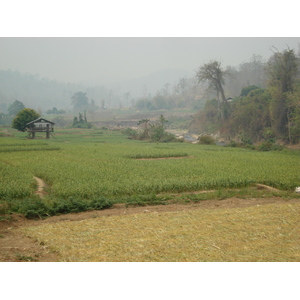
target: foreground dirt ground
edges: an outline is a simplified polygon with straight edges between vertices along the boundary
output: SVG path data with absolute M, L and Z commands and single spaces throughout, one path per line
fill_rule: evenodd
M 145 213 L 178 211 L 202 209 L 214 209 L 231 208 L 246 207 L 260 205 L 266 205 L 276 203 L 292 203 L 299 202 L 299 199 L 291 199 L 287 200 L 279 197 L 259 199 L 258 198 L 244 199 L 233 198 L 222 200 L 212 200 L 202 201 L 198 203 L 182 204 L 175 204 L 126 208 L 124 204 L 119 204 L 109 209 L 98 211 L 91 211 L 73 214 L 69 214 L 51 217 L 43 220 L 29 220 L 21 215 L 15 214 L 11 215 L 10 217 L 0 221 L 0 262 L 22 262 L 26 261 L 47 262 L 54 262 L 59 260 L 58 254 L 48 249 L 47 245 L 40 244 L 36 241 L 25 236 L 16 229 L 27 226 L 35 226 L 47 223 L 60 222 L 63 227 L 64 222 L 77 221 L 92 218 L 97 218 L 121 215 Z

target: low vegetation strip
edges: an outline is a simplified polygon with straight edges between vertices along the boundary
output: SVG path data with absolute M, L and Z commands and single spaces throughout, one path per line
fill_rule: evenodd
M 179 153 L 163 154 L 160 153 L 156 154 L 137 154 L 124 156 L 127 158 L 138 159 L 151 159 L 168 158 L 179 158 L 186 157 L 190 156 L 186 153 Z
M 0 148 L 5 147 L 14 147 L 19 146 L 23 147 L 23 146 L 27 147 L 38 146 L 44 145 L 48 145 L 48 143 L 42 142 L 38 143 L 12 143 L 2 144 L 1 143 Z
M 113 204 L 113 202 L 101 196 L 87 200 L 83 200 L 78 198 L 58 199 L 54 199 L 50 200 L 45 198 L 46 193 L 43 191 L 38 191 L 34 193 L 43 193 L 37 197 L 30 197 L 23 199 L 10 199 L 0 200 L 0 214 L 10 214 L 14 212 L 23 214 L 26 218 L 31 219 L 42 219 L 46 217 L 63 214 L 88 211 L 89 210 L 99 210 L 111 207 Z
M 283 203 L 249 207 L 212 210 L 195 210 L 160 213 L 150 213 L 93 218 L 80 221 L 51 223 L 38 226 L 23 228 L 21 232 L 58 252 L 62 261 L 84 261 L 131 262 L 162 261 L 167 262 L 228 261 L 235 262 L 254 261 L 300 261 L 300 230 L 299 223 L 300 203 Z
M 45 151 L 60 150 L 60 147 L 53 147 L 49 146 L 45 147 L 41 146 L 37 147 L 36 145 L 36 147 L 18 146 L 16 147 L 6 147 L 2 149 L 0 149 L 0 152 L 9 152 L 26 151 Z

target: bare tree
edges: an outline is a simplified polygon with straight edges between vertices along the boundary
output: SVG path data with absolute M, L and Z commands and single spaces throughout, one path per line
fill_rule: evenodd
M 210 62 L 201 66 L 196 74 L 196 77 L 198 81 L 198 84 L 202 82 L 209 82 L 209 87 L 216 91 L 218 100 L 218 110 L 222 119 L 224 120 L 228 118 L 229 112 L 229 107 L 228 102 L 226 98 L 223 86 L 225 82 L 225 77 L 230 75 L 230 71 L 221 69 L 221 62 L 215 61 L 210 61 Z M 221 100 L 220 102 L 219 95 L 221 93 Z
M 208 82 L 210 87 L 214 89 L 217 92 L 218 98 L 220 93 L 221 94 L 222 102 L 227 104 L 227 99 L 226 99 L 224 90 L 223 86 L 225 81 L 225 77 L 230 75 L 230 74 L 227 70 L 223 70 L 221 67 L 221 62 L 215 61 L 210 61 L 210 62 L 201 66 L 196 74 L 196 78 L 198 79 L 198 84 L 202 82 Z

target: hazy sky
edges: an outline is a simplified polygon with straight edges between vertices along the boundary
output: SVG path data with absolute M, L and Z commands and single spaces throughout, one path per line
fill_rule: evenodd
M 1 37 L 0 42 L 1 56 L 0 69 L 5 70 L 10 69 L 14 71 L 26 72 L 61 81 L 70 82 L 78 82 L 94 84 L 106 84 L 111 82 L 143 76 L 156 71 L 166 69 L 185 69 L 192 72 L 202 64 L 212 59 L 220 60 L 224 66 L 229 65 L 236 66 L 249 60 L 254 53 L 260 55 L 267 60 L 272 54 L 270 49 L 273 45 L 280 51 L 289 47 L 297 51 L 300 43 L 300 38 L 290 38 L 286 37 L 280 38 L 224 38 L 190 38 L 186 37 L 180 38 L 128 38 L 124 37 L 118 38 L 90 38 L 86 37 L 80 38 L 52 38 L 48 37 L 42 38 L 9 38 Z
M 2 14 L 0 21 L 0 70 L 8 69 L 31 73 L 61 81 L 103 84 L 147 75 L 152 72 L 167 69 L 184 69 L 191 73 L 204 63 L 212 59 L 220 60 L 225 65 L 236 65 L 249 60 L 254 53 L 267 59 L 272 55 L 270 49 L 272 45 L 283 51 L 287 46 L 297 50 L 300 42 L 298 26 L 298 11 L 290 0 L 280 4 L 267 1 L 251 0 L 251 6 L 236 0 L 195 1 L 157 0 L 148 1 L 130 0 L 125 1 L 119 0 L 102 1 L 88 0 L 83 1 L 59 0 L 47 0 L 43 1 L 31 0 L 12 0 L 1 3 Z M 273 38 L 281 35 L 285 38 Z

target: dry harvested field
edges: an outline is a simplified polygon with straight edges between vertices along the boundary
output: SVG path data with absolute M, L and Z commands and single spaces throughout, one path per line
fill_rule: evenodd
M 299 219 L 300 207 L 299 199 L 293 199 L 285 200 L 279 197 L 259 199 L 242 199 L 234 198 L 223 200 L 209 200 L 191 204 L 175 204 L 127 208 L 121 203 L 109 209 L 50 217 L 44 220 L 29 220 L 18 214 L 12 215 L 10 219 L 2 220 L 0 224 L 0 261 L 4 262 L 11 261 L 46 261 L 50 262 L 61 261 L 100 261 L 116 262 L 129 261 L 163 261 L 167 262 L 224 261 L 300 261 L 300 223 Z

